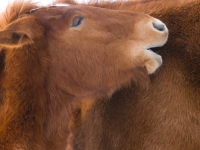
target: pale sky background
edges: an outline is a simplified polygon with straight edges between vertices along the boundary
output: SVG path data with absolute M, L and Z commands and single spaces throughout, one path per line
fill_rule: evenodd
M 8 4 L 8 3 L 12 3 L 14 1 L 18 1 L 16 0 L 0 0 L 0 12 L 4 11 L 6 7 Z M 39 2 L 40 5 L 46 5 L 50 4 L 55 0 L 33 0 L 33 1 Z M 75 0 L 78 2 L 87 2 L 87 0 Z

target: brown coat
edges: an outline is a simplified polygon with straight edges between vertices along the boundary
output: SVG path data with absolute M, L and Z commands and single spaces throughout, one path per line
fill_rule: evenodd
M 0 91 L 0 150 L 69 150 L 68 138 L 70 137 L 70 120 L 73 110 L 79 101 L 88 98 L 92 98 L 96 99 L 103 96 L 111 95 L 113 91 L 133 81 L 146 87 L 149 82 L 149 78 L 148 74 L 152 73 L 161 65 L 162 61 L 160 56 L 147 49 L 153 46 L 162 46 L 167 41 L 168 35 L 167 27 L 159 20 L 144 14 L 125 11 L 116 11 L 105 9 L 86 6 L 62 6 L 40 7 L 29 2 L 17 1 L 4 12 L 1 16 L 0 35 L 1 60 L 0 72 L 1 70 Z
M 74 137 L 74 146 L 75 150 L 200 150 L 200 0 L 183 1 L 171 0 L 161 0 L 159 1 L 149 1 L 138 4 L 134 4 L 131 2 L 124 3 L 96 4 L 96 6 L 117 9 L 137 11 L 148 13 L 160 19 L 166 23 L 169 29 L 169 41 L 164 47 L 155 49 L 163 58 L 163 65 L 157 73 L 151 76 L 151 83 L 148 89 L 136 88 L 134 82 L 130 87 L 124 88 L 115 93 L 109 100 L 105 99 L 94 103 L 90 101 L 83 103 L 81 109 L 77 110 L 74 119 L 73 129 Z

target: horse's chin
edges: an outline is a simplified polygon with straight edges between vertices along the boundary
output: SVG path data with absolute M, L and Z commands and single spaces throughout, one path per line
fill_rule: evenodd
M 162 64 L 162 57 L 156 53 L 151 50 L 152 49 L 148 49 L 146 50 L 145 51 L 145 57 L 146 57 L 144 61 L 144 66 L 146 69 L 148 74 L 151 74 L 155 72 Z

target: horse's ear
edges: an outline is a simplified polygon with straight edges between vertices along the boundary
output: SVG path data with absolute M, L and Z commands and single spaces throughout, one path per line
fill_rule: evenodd
M 5 47 L 20 47 L 26 44 L 30 44 L 32 41 L 27 35 L 27 34 L 23 32 L 19 32 L 7 30 L 3 30 L 5 31 L 1 31 L 0 34 L 0 45 L 1 45 Z
M 4 47 L 10 47 L 14 48 L 21 47 L 21 46 L 34 43 L 34 40 L 42 37 L 44 30 L 39 20 L 32 16 L 28 16 L 19 19 L 11 23 L 1 31 L 0 32 L 0 45 Z

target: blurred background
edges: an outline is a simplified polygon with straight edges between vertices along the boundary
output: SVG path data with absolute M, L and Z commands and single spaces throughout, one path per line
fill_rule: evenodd
M 16 0 L 0 0 L 0 13 L 4 11 L 6 9 L 7 5 L 8 5 L 14 1 L 18 1 Z M 33 0 L 31 1 L 37 2 L 41 5 L 47 5 L 52 3 L 56 0 Z M 85 3 L 89 0 L 75 0 L 76 2 Z

